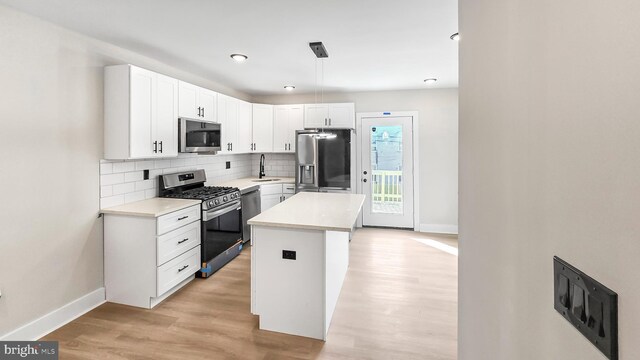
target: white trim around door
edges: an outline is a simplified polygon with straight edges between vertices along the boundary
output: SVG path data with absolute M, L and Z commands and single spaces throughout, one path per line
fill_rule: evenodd
M 420 172 L 419 165 L 419 117 L 417 111 L 393 111 L 389 112 L 368 112 L 356 114 L 356 129 L 358 142 L 363 138 L 362 120 L 368 118 L 379 118 L 412 117 L 412 134 L 413 156 L 413 231 L 420 231 L 420 218 L 419 211 L 420 187 L 419 176 Z M 356 192 L 362 194 L 363 188 L 361 178 L 363 165 L 362 164 L 362 146 L 357 146 L 356 159 L 357 164 L 356 169 Z M 362 213 L 357 224 L 358 227 L 362 226 Z

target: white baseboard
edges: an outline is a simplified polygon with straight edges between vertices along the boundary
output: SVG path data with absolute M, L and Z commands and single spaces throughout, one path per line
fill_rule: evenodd
M 452 234 L 458 234 L 458 225 L 440 224 L 420 224 L 419 232 L 433 233 Z
M 102 304 L 105 303 L 105 288 L 100 288 L 79 298 L 31 322 L 0 337 L 1 341 L 33 341 L 37 340 L 88 312 Z

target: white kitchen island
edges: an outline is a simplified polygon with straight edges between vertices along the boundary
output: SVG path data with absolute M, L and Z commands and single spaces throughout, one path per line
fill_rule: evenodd
M 252 227 L 251 312 L 259 317 L 259 329 L 267 330 L 325 340 L 332 317 L 349 264 L 349 237 L 364 203 L 365 195 L 302 192 L 247 221 Z

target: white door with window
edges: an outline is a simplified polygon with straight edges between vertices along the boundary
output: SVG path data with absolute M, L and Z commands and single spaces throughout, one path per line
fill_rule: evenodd
M 363 212 L 363 226 L 375 226 L 409 228 L 414 228 L 413 163 L 413 141 L 412 117 L 402 117 L 362 118 L 361 150 L 361 172 L 360 176 L 363 192 L 366 196 Z

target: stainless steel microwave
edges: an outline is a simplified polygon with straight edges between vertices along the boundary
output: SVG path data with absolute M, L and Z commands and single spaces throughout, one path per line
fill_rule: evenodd
M 180 118 L 178 127 L 179 131 L 179 151 L 185 153 L 203 153 L 214 154 L 221 150 L 221 124 L 219 123 L 186 118 Z

